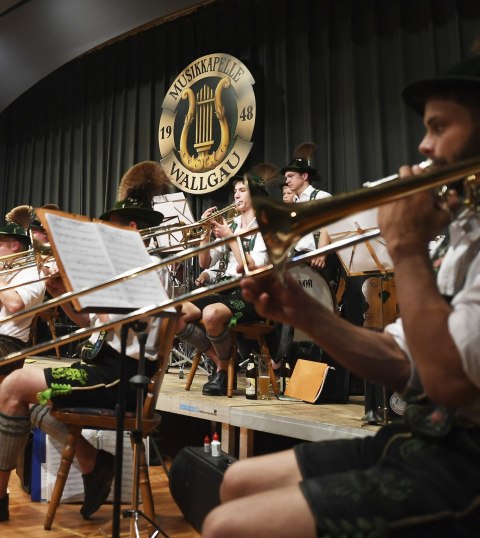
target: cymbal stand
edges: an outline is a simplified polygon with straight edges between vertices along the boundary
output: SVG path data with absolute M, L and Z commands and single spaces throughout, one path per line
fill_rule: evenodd
M 143 442 L 142 425 L 144 394 L 146 388 L 150 380 L 145 374 L 145 347 L 148 334 L 145 332 L 139 332 L 137 336 L 139 344 L 139 360 L 138 373 L 129 380 L 131 385 L 136 388 L 137 393 L 136 402 L 136 417 L 135 430 L 131 433 L 134 445 L 134 457 L 133 466 L 134 470 L 133 479 L 133 484 L 132 507 L 122 512 L 124 518 L 128 517 L 132 519 L 130 530 L 130 536 L 134 536 L 140 538 L 139 523 L 140 517 L 144 518 L 155 530 L 151 537 L 154 538 L 160 534 L 166 538 L 170 537 L 153 521 L 139 509 L 140 465 L 141 464 L 140 457 L 141 453 L 140 446 Z

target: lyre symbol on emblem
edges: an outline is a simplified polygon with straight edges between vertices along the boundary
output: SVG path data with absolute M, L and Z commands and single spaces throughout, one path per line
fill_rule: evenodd
M 192 172 L 202 172 L 212 170 L 225 158 L 230 140 L 229 128 L 225 113 L 225 108 L 222 103 L 222 91 L 230 86 L 230 79 L 226 77 L 220 80 L 214 92 L 209 86 L 205 85 L 195 95 L 191 88 L 186 88 L 182 94 L 182 99 L 188 99 L 188 108 L 180 138 L 180 158 L 184 166 Z M 211 153 L 209 153 L 214 143 L 213 134 L 213 126 L 214 114 L 220 124 L 220 142 L 217 149 Z M 195 119 L 195 148 L 197 155 L 190 155 L 188 148 L 188 136 L 190 128 Z

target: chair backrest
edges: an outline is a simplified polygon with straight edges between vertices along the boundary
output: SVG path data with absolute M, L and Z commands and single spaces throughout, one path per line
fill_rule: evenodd
M 167 313 L 160 318 L 160 324 L 158 340 L 158 356 L 155 371 L 147 388 L 144 401 L 143 414 L 143 418 L 147 419 L 152 418 L 155 411 L 156 404 L 166 370 L 167 370 L 176 330 L 176 326 L 178 314 L 171 314 Z

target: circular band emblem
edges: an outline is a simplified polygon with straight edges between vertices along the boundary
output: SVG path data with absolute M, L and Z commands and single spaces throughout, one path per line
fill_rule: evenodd
M 254 79 L 244 64 L 234 57 L 223 53 L 204 56 L 194 61 L 179 74 L 169 89 L 163 101 L 159 129 L 159 144 L 162 167 L 170 179 L 180 190 L 196 194 L 202 194 L 216 190 L 228 182 L 229 178 L 237 173 L 245 161 L 252 147 L 251 139 L 255 122 L 256 107 L 253 89 Z

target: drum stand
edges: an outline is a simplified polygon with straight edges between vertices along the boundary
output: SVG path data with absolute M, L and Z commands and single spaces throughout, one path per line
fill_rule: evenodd
M 160 534 L 166 538 L 170 537 L 153 521 L 139 509 L 139 500 L 140 456 L 140 446 L 143 442 L 142 427 L 143 403 L 145 390 L 150 380 L 145 374 L 145 346 L 148 334 L 146 332 L 139 332 L 137 336 L 139 344 L 139 360 L 138 373 L 130 379 L 131 385 L 135 387 L 137 392 L 136 403 L 136 418 L 135 429 L 132 433 L 132 437 L 134 445 L 134 465 L 133 484 L 132 508 L 121 511 L 124 518 L 131 518 L 130 536 L 134 536 L 140 538 L 139 525 L 140 518 L 144 518 L 155 530 L 151 537 L 154 538 Z

